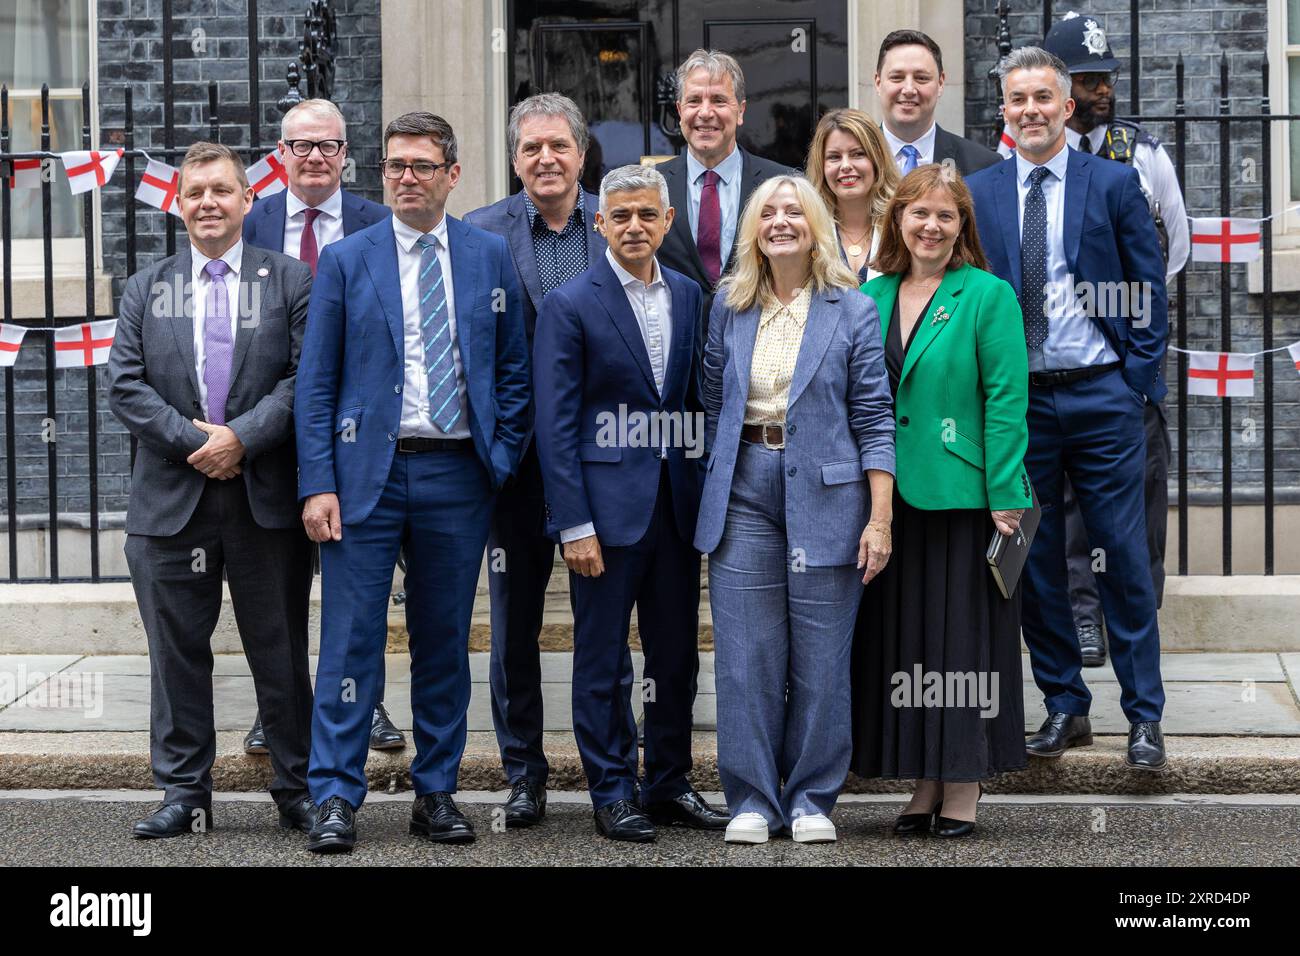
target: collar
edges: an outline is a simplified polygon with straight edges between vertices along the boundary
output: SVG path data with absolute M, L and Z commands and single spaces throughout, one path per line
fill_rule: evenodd
M 712 169 L 720 178 L 724 185 L 730 184 L 733 178 L 739 176 L 743 169 L 743 157 L 737 143 L 730 154 L 716 166 Z M 687 149 L 686 154 L 686 162 L 689 182 L 696 183 L 708 169 Z
M 928 131 L 911 143 L 903 140 L 892 133 L 886 124 L 881 125 L 889 147 L 891 156 L 897 158 L 905 145 L 913 145 L 921 156 L 929 155 L 932 159 L 934 155 L 934 145 L 936 137 L 937 124 L 932 122 Z
M 334 219 L 340 219 L 342 214 L 342 192 L 341 187 L 322 203 L 315 207 L 310 207 L 300 199 L 290 190 L 286 190 L 286 217 L 292 217 L 309 208 L 315 208 L 325 215 Z
M 576 221 L 580 228 L 585 228 L 585 210 L 584 195 L 585 191 L 579 184 L 577 201 L 566 224 L 566 228 Z M 523 194 L 523 200 L 530 227 L 535 228 L 540 212 L 525 190 Z
M 1099 154 L 1104 144 L 1107 129 L 1106 125 L 1099 124 L 1086 134 L 1082 134 L 1067 126 L 1065 132 L 1067 144 L 1070 148 L 1079 149 L 1080 143 L 1084 137 L 1088 138 L 1092 153 Z
M 417 242 L 425 234 L 405 223 L 394 215 L 392 219 L 393 229 L 398 246 L 404 253 L 410 253 Z M 444 212 L 438 223 L 428 234 L 433 236 L 444 250 L 449 250 L 447 228 L 447 216 Z
M 760 327 L 765 326 L 777 316 L 786 311 L 800 328 L 805 326 L 810 308 L 812 283 L 810 279 L 799 291 L 793 300 L 787 305 L 774 298 L 773 305 L 762 309 L 760 315 Z
M 225 252 L 219 258 L 227 264 L 231 273 L 238 277 L 242 260 L 243 242 L 241 237 Z M 203 254 L 191 242 L 190 246 L 192 261 L 192 272 L 194 276 L 202 275 L 207 264 L 215 260 Z
M 605 257 L 614 272 L 617 279 L 624 288 L 635 287 L 643 287 L 649 289 L 658 286 L 666 285 L 657 258 L 653 259 L 653 272 L 652 281 L 647 284 L 643 284 L 640 279 L 624 269 L 614 256 L 611 250 L 607 247 L 605 251 Z
M 1059 180 L 1063 181 L 1067 170 L 1069 158 L 1069 149 L 1068 142 L 1049 160 L 1043 164 Z M 1038 165 L 1026 159 L 1017 151 L 1016 155 L 1017 173 L 1017 180 L 1022 185 L 1026 184 L 1031 173 Z

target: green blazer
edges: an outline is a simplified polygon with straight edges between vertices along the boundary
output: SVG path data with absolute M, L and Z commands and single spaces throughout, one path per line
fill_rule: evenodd
M 947 273 L 936 291 L 929 314 L 921 319 L 903 365 L 895 403 L 896 435 L 896 480 L 900 494 L 911 506 L 925 510 L 960 509 L 1012 510 L 1031 506 L 1030 487 L 1023 461 L 1027 448 L 1028 365 L 1022 314 L 1012 285 L 968 264 Z M 884 341 L 903 276 L 895 274 L 878 276 L 860 287 L 877 304 Z

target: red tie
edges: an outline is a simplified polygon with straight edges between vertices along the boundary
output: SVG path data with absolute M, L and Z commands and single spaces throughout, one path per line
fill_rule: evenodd
M 721 223 L 720 206 L 717 185 L 720 178 L 712 169 L 704 172 L 697 227 L 697 248 L 711 286 L 716 286 L 721 272 Z
M 305 212 L 305 223 L 300 245 L 299 259 L 310 267 L 313 277 L 316 277 L 318 258 L 318 247 L 313 225 L 315 220 L 320 214 L 320 209 L 308 208 Z

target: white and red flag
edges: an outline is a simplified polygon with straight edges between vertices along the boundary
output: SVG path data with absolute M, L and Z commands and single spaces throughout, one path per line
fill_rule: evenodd
M 1003 158 L 1010 158 L 1015 154 L 1017 147 L 1015 140 L 1011 135 L 1009 126 L 1004 126 L 998 144 L 997 151 Z
M 30 159 L 15 159 L 10 162 L 11 172 L 9 179 L 10 189 L 31 189 L 40 188 L 42 177 L 42 160 L 38 158 Z
M 119 148 L 115 150 L 66 152 L 60 154 L 69 180 L 70 190 L 74 195 L 102 187 L 112 176 L 118 163 L 124 154 L 124 149 Z
M 1244 263 L 1253 261 L 1261 255 L 1261 224 L 1260 220 L 1241 218 L 1193 218 L 1191 233 L 1192 261 L 1231 263 Z
M 1254 397 L 1254 354 L 1189 351 L 1187 391 L 1189 395 L 1201 395 L 1219 397 Z
M 12 367 L 15 363 L 25 335 L 27 330 L 26 328 L 10 324 L 0 324 L 0 367 Z
M 165 163 L 150 159 L 135 193 L 135 199 L 156 208 L 180 217 L 180 209 L 178 200 L 179 170 Z
M 245 171 L 257 197 L 264 198 L 273 195 L 287 188 L 287 171 L 277 151 L 273 151 Z
M 1300 372 L 1300 341 L 1286 347 L 1290 357 L 1293 362 L 1297 372 Z
M 67 368 L 86 367 L 106 364 L 115 333 L 116 319 L 108 319 L 55 330 L 55 368 Z

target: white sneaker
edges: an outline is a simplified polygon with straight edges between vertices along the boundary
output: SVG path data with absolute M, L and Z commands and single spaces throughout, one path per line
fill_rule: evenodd
M 818 843 L 835 842 L 837 837 L 834 824 L 823 814 L 806 814 L 794 818 L 791 829 L 793 841 L 801 843 Z
M 725 834 L 725 843 L 761 844 L 767 842 L 769 834 L 767 821 L 761 814 L 754 812 L 746 812 L 738 815 L 729 822 Z

